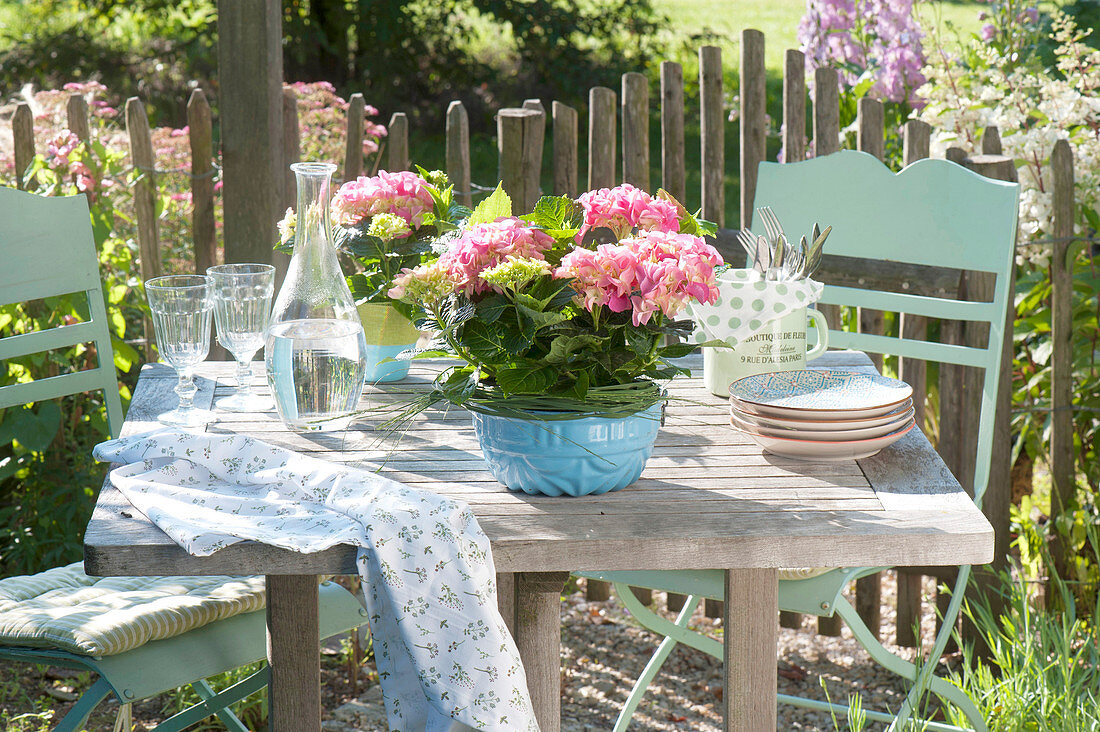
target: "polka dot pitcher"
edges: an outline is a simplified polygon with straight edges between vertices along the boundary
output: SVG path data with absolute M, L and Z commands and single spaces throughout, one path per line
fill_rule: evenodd
M 827 350 L 828 330 L 824 316 L 817 310 L 801 307 L 765 323 L 751 335 L 738 341 L 732 348 L 706 347 L 702 349 L 704 357 L 704 383 L 711 393 L 724 398 L 729 396 L 729 388 L 733 381 L 752 374 L 804 369 L 807 361 L 817 357 Z M 817 342 L 808 350 L 808 320 L 812 320 L 817 333 Z

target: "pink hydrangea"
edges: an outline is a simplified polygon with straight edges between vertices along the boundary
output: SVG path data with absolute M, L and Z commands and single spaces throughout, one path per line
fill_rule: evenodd
M 594 250 L 577 248 L 565 256 L 555 274 L 556 278 L 571 277 L 580 302 L 589 311 L 605 305 L 613 312 L 631 311 L 633 326 L 645 325 L 659 311 L 667 317 L 675 317 L 690 300 L 711 304 L 719 297 L 713 269 L 723 262 L 717 251 L 697 236 L 661 231 L 645 231 L 614 244 L 602 244 Z
M 439 259 L 439 264 L 447 269 L 454 284 L 455 291 L 464 293 L 468 297 L 488 291 L 491 286 L 478 276 L 484 270 L 498 265 L 509 257 L 542 260 L 545 252 L 553 245 L 554 239 L 542 231 L 517 218 L 505 217 L 494 222 L 475 225 L 465 232 Z
M 46 160 L 48 167 L 54 170 L 65 172 L 73 176 L 77 189 L 82 192 L 91 191 L 95 186 L 95 180 L 91 171 L 87 166 L 82 158 L 82 153 L 74 154 L 81 145 L 81 141 L 75 134 L 66 129 L 61 131 L 48 142 Z
M 427 214 L 433 210 L 434 204 L 427 182 L 415 173 L 404 171 L 390 173 L 383 170 L 373 177 L 361 176 L 342 185 L 333 198 L 332 205 L 340 223 L 346 225 L 357 224 L 379 213 L 389 213 L 402 217 L 414 230 L 423 224 Z
M 584 193 L 577 200 L 584 209 L 585 219 L 579 235 L 581 238 L 587 230 L 594 227 L 609 227 L 618 238 L 622 238 L 635 228 L 646 231 L 675 232 L 679 230 L 679 218 L 676 206 L 668 201 L 651 196 L 644 191 L 629 184 L 624 184 L 614 188 L 605 188 Z
M 394 287 L 387 293 L 390 298 L 399 299 L 414 288 L 409 285 L 415 280 L 434 283 L 432 290 L 438 290 L 440 280 L 445 281 L 450 292 L 472 297 L 492 289 L 491 285 L 479 277 L 481 272 L 500 264 L 509 258 L 544 260 L 544 253 L 554 244 L 554 239 L 544 232 L 517 218 L 505 217 L 493 222 L 475 225 L 466 231 L 433 263 L 413 270 L 405 269 L 394 281 Z

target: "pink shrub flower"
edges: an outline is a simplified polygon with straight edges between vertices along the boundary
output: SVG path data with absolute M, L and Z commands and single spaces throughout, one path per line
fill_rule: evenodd
M 482 271 L 500 264 L 509 258 L 543 260 L 545 251 L 553 245 L 553 238 L 523 221 L 513 217 L 506 217 L 493 222 L 475 225 L 468 230 L 440 256 L 438 263 L 447 270 L 456 292 L 462 292 L 468 297 L 489 291 L 492 287 L 479 276 Z
M 996 33 L 996 30 L 994 25 L 990 23 L 985 23 L 980 30 L 980 36 L 983 41 L 987 41 L 992 40 Z
M 421 226 L 427 214 L 433 210 L 434 202 L 425 180 L 415 173 L 405 171 L 390 173 L 381 171 L 372 178 L 363 176 L 343 184 L 333 198 L 332 205 L 342 225 L 355 225 L 381 212 L 400 216 L 413 230 Z
M 633 325 L 638 326 L 648 323 L 656 312 L 661 312 L 667 317 L 675 317 L 691 299 L 709 304 L 717 300 L 718 292 L 713 269 L 723 262 L 717 251 L 697 236 L 663 231 L 644 231 L 614 244 L 602 244 L 594 250 L 576 248 L 565 256 L 555 273 L 558 278 L 571 277 L 581 305 L 591 312 L 605 304 L 612 312 L 631 311 Z
M 414 270 L 405 269 L 395 280 L 387 295 L 397 300 L 406 295 L 427 291 L 437 294 L 443 290 L 472 297 L 495 288 L 480 276 L 482 272 L 497 266 L 510 259 L 533 260 L 544 261 L 544 254 L 554 243 L 553 237 L 517 218 L 508 217 L 492 222 L 475 225 L 466 231 L 432 264 L 419 266 Z
M 592 227 L 609 227 L 619 239 L 636 227 L 645 231 L 655 230 L 675 233 L 679 228 L 678 210 L 672 203 L 655 197 L 629 184 L 624 184 L 610 189 L 606 188 L 583 193 L 578 200 L 585 213 L 584 224 L 578 236 L 582 237 Z

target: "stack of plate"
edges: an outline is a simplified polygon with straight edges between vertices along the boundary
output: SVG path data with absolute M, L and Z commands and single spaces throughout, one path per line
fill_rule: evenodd
M 753 375 L 734 382 L 730 387 L 731 423 L 762 448 L 774 454 L 805 459 L 838 461 L 869 457 L 904 436 L 915 426 L 911 386 L 901 381 L 873 374 L 825 370 L 801 370 Z

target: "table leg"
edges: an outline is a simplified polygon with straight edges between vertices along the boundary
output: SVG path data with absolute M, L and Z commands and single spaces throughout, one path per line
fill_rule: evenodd
M 561 665 L 560 642 L 560 596 L 569 575 L 566 571 L 541 573 L 515 573 L 515 638 L 525 671 L 536 718 L 542 732 L 560 732 Z
M 510 633 L 515 637 L 515 575 L 511 573 L 496 573 L 498 604 L 498 609 Z
M 728 732 L 775 732 L 777 720 L 777 680 L 776 665 L 778 594 L 778 577 L 776 569 L 739 569 L 725 571 L 724 649 L 725 689 L 723 707 L 725 727 Z
M 266 575 L 267 652 L 271 675 L 268 692 L 269 704 L 269 731 L 274 732 L 320 732 L 320 658 L 318 602 L 318 578 L 311 575 Z

